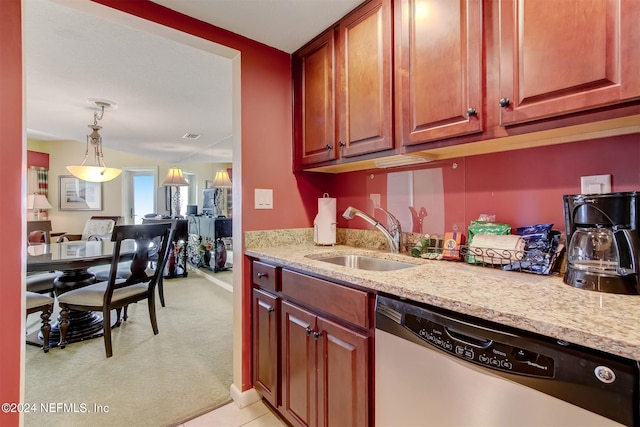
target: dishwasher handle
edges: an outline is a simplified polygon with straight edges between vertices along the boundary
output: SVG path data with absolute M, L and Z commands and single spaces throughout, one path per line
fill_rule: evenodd
M 493 343 L 493 340 L 474 336 L 456 330 L 449 326 L 445 326 L 444 329 L 451 338 L 469 345 L 472 346 L 485 349 L 490 347 Z

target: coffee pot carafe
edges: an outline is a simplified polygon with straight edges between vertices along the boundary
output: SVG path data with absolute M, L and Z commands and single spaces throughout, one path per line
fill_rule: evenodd
M 564 196 L 565 220 L 568 244 L 567 257 L 567 267 L 564 278 L 565 283 L 579 288 L 604 292 L 628 294 L 640 294 L 639 274 L 640 236 L 638 232 L 638 211 L 636 210 L 638 193 L 612 193 L 596 195 L 572 195 Z

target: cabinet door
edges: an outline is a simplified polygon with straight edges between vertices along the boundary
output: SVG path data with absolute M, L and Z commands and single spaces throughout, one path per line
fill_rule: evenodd
M 371 424 L 369 417 L 369 337 L 354 332 L 328 320 L 318 317 L 317 324 L 319 334 L 318 341 L 318 392 L 320 396 L 318 412 L 318 426 L 366 426 Z
M 396 4 L 395 29 L 396 126 L 398 139 L 404 146 L 482 131 L 482 25 L 480 0 L 398 0 Z
M 488 100 L 488 105 L 507 105 L 501 109 L 501 125 L 516 123 L 618 103 L 623 100 L 640 96 L 640 3 L 636 0 L 558 0 L 532 1 L 502 0 L 500 4 L 500 98 L 510 101 Z
M 294 140 L 298 150 L 301 164 L 305 165 L 332 160 L 336 158 L 336 146 L 334 68 L 334 30 L 329 30 L 294 56 L 293 61 L 294 93 L 298 96 L 294 96 L 294 107 L 295 115 L 294 119 L 295 131 Z
M 266 292 L 254 288 L 253 293 L 253 385 L 262 395 L 268 401 L 275 407 L 278 403 L 278 361 L 279 327 L 279 312 L 278 299 Z
M 374 0 L 341 21 L 339 27 L 338 47 L 339 81 L 338 90 L 339 144 L 342 158 L 393 148 L 392 119 L 392 33 L 390 0 Z
M 316 340 L 313 333 L 315 329 L 315 316 L 307 311 L 283 301 L 282 306 L 281 330 L 282 338 L 282 358 L 281 362 L 282 380 L 282 393 L 281 412 L 293 426 L 311 426 L 316 425 L 317 415 L 317 395 L 316 388 L 317 384 L 316 369 Z

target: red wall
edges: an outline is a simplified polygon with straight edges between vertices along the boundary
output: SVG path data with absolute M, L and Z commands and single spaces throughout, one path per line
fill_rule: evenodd
M 20 352 L 24 338 L 21 334 L 22 304 L 21 276 L 22 266 L 22 252 L 26 250 L 21 226 L 23 201 L 22 188 L 24 169 L 22 110 L 21 4 L 21 0 L 1 0 L 0 5 L 0 118 L 0 182 L 4 183 L 0 188 L 0 198 L 2 205 L 0 212 L 0 234 L 5 244 L 0 245 L 0 284 L 0 355 L 0 403 L 20 402 L 20 377 L 21 373 Z M 18 414 L 0 412 L 0 426 L 18 425 Z
M 450 169 L 443 168 L 445 185 L 445 212 L 447 229 L 451 229 L 451 224 L 459 222 L 459 214 L 453 207 L 464 206 L 464 219 L 465 229 L 469 222 L 484 213 L 496 215 L 496 221 L 511 224 L 512 228 L 539 223 L 553 223 L 555 229 L 564 230 L 562 195 L 567 194 L 580 194 L 580 176 L 611 174 L 612 178 L 612 192 L 640 191 L 640 134 L 635 134 L 559 145 L 456 159 L 460 168 L 464 168 L 464 181 L 460 184 L 455 180 L 446 179 Z M 374 170 L 340 175 L 331 191 L 338 198 L 337 205 L 339 214 L 350 205 L 364 209 L 368 207 L 370 193 L 386 194 L 386 170 Z M 371 228 L 363 221 L 348 221 L 338 216 L 338 227 Z M 375 173 L 379 187 L 371 187 L 370 173 Z M 376 218 L 384 221 L 384 214 Z M 381 204 L 385 206 L 384 196 Z
M 501 222 L 509 223 L 517 227 L 537 223 L 554 223 L 558 229 L 564 230 L 562 195 L 567 194 L 581 194 L 580 176 L 611 174 L 612 178 L 612 192 L 640 191 L 640 135 L 636 134 L 597 140 L 593 140 L 547 147 L 466 158 L 466 214 L 468 219 L 476 218 L 481 213 L 496 213 Z

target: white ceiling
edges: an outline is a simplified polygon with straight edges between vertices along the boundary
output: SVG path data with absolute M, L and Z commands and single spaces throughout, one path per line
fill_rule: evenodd
M 27 0 L 23 3 L 25 28 L 26 110 L 27 136 L 32 139 L 49 141 L 54 145 L 56 140 L 75 140 L 84 143 L 93 119 L 93 107 L 87 99 L 102 99 L 114 102 L 118 107 L 107 111 L 100 123 L 104 148 L 138 154 L 173 163 L 208 162 L 230 162 L 233 143 L 231 99 L 231 60 L 199 48 L 142 30 L 137 19 L 128 19 L 127 25 L 79 7 L 88 0 Z M 155 0 L 161 5 L 289 53 L 296 50 L 364 0 Z M 181 138 L 188 133 L 202 135 L 196 141 Z M 83 146 L 78 155 L 78 163 L 83 155 Z

